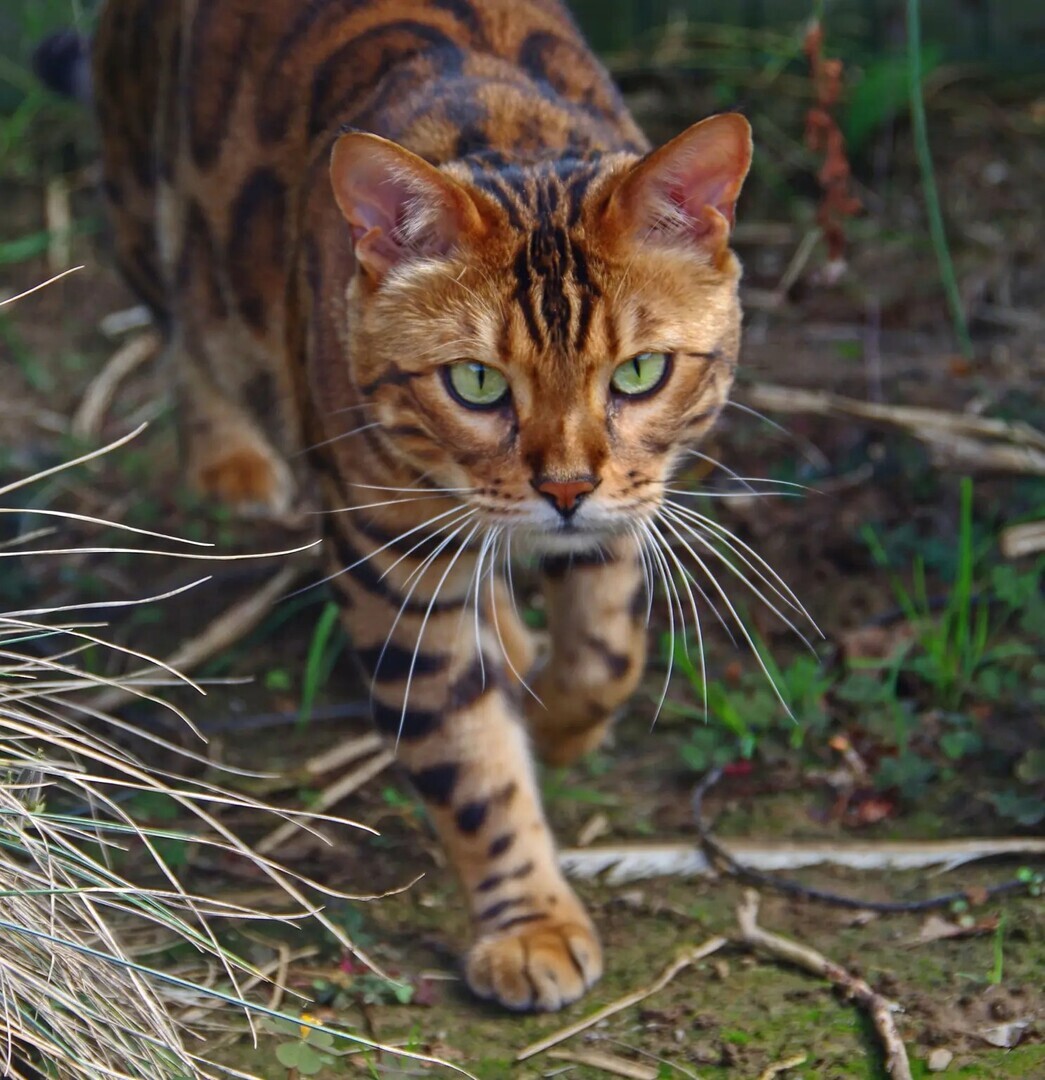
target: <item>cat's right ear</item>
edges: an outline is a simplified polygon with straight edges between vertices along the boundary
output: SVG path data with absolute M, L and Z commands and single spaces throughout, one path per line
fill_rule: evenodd
M 460 185 L 420 157 L 393 142 L 372 134 L 351 132 L 338 138 L 332 153 L 330 172 L 335 199 L 351 229 L 357 261 L 365 272 L 378 281 L 395 268 L 418 258 L 446 256 L 468 233 L 480 227 L 479 213 L 470 197 Z

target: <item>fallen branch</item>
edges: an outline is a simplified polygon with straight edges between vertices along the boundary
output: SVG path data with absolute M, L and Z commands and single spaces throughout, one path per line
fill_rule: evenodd
M 716 840 L 714 852 L 706 852 L 693 842 L 604 844 L 561 850 L 559 857 L 564 872 L 575 880 L 599 880 L 614 886 L 660 876 L 712 876 L 724 869 L 749 879 L 773 871 L 793 871 L 812 866 L 833 865 L 860 871 L 911 870 L 942 866 L 948 869 L 980 859 L 1002 856 L 1017 857 L 1045 856 L 1045 839 L 1038 837 L 1007 837 L 919 842 L 858 842 L 836 841 L 809 842 L 730 840 L 728 849 Z M 788 890 L 777 878 L 759 878 L 758 884 Z M 859 901 L 856 906 L 867 907 L 866 901 Z M 947 900 L 931 906 L 946 906 Z
M 999 543 L 1002 554 L 1007 558 L 1014 559 L 1040 552 L 1045 550 L 1045 521 L 1036 521 L 1010 526 L 1004 529 L 999 536 Z
M 841 967 L 812 948 L 765 930 L 757 924 L 760 898 L 756 891 L 748 889 L 737 909 L 737 918 L 743 943 L 753 949 L 801 968 L 827 980 L 868 1011 L 886 1053 L 885 1068 L 891 1080 L 913 1080 L 906 1050 L 895 1024 L 894 1014 L 900 1010 L 900 1006 L 874 991 L 866 981 Z
M 515 1060 L 520 1062 L 548 1050 L 562 1042 L 590 1028 L 603 1020 L 636 1004 L 657 993 L 665 987 L 681 972 L 723 948 L 729 941 L 723 937 L 714 937 L 697 947 L 681 954 L 670 963 L 653 983 L 646 987 L 632 992 L 606 1005 L 577 1022 L 527 1046 L 518 1053 Z
M 807 886 L 797 881 L 775 877 L 754 868 L 749 861 L 741 862 L 713 836 L 703 814 L 703 800 L 707 792 L 721 779 L 724 770 L 720 767 L 709 771 L 695 787 L 692 798 L 693 816 L 703 854 L 712 865 L 716 865 L 740 880 L 805 900 L 822 902 L 849 909 L 887 914 L 915 913 L 949 906 L 957 901 L 968 901 L 968 894 L 960 890 L 912 901 L 878 901 L 838 894 Z M 886 842 L 846 846 L 860 848 L 865 857 L 862 861 L 841 863 L 858 869 L 913 868 L 919 853 L 937 852 L 944 846 L 949 849 L 949 857 L 936 859 L 950 868 L 976 858 L 1008 854 L 1045 853 L 1045 841 L 1031 838 L 1029 852 L 1018 837 L 990 841 L 961 840 L 932 843 L 908 843 L 890 844 Z M 1001 895 L 1026 890 L 1026 883 L 1018 878 L 982 890 L 981 901 Z M 825 862 L 838 862 L 841 856 L 828 853 Z
M 902 430 L 924 441 L 941 454 L 963 467 L 1045 475 L 1045 434 L 1028 424 L 917 406 L 890 405 L 860 400 L 828 392 L 760 383 L 746 387 L 741 395 L 745 402 L 757 408 L 778 412 L 853 416 L 878 424 Z

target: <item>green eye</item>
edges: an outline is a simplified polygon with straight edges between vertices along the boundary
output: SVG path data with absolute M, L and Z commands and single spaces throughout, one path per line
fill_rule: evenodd
M 508 381 L 500 371 L 474 360 L 449 364 L 444 370 L 447 384 L 452 395 L 461 403 L 474 408 L 491 408 L 503 403 L 509 393 Z
M 612 376 L 611 385 L 618 393 L 630 396 L 640 396 L 651 392 L 659 387 L 666 377 L 669 365 L 668 355 L 662 353 L 642 353 L 618 366 Z

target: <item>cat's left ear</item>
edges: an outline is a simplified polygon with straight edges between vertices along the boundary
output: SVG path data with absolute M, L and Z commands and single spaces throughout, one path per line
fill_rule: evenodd
M 725 248 L 735 219 L 735 206 L 752 159 L 751 127 L 742 115 L 734 113 L 711 117 L 694 125 L 637 163 L 621 180 L 612 195 L 608 209 L 616 229 L 644 243 L 649 240 L 696 245 L 715 256 Z
M 335 198 L 352 232 L 357 263 L 373 278 L 379 281 L 390 271 L 414 259 L 447 255 L 468 233 L 479 230 L 480 218 L 474 203 L 462 187 L 425 160 L 393 142 L 369 133 L 353 132 L 340 136 L 334 147 L 329 170 Z

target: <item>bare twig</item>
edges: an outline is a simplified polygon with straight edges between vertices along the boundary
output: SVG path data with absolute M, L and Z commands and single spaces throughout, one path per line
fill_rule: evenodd
M 746 388 L 745 400 L 755 407 L 777 412 L 856 416 L 872 423 L 901 429 L 925 442 L 940 454 L 963 466 L 980 469 L 1045 474 L 1045 434 L 1028 424 L 917 406 L 900 406 L 863 401 L 828 392 L 768 384 L 756 384 Z
M 560 1050 L 551 1052 L 548 1056 L 553 1059 L 590 1067 L 611 1075 L 623 1077 L 629 1080 L 656 1080 L 659 1074 L 657 1069 L 603 1051 L 591 1050 L 573 1052 Z
M 358 789 L 389 766 L 394 760 L 393 751 L 385 749 L 351 772 L 342 777 L 321 791 L 311 803 L 309 808 L 311 813 L 322 813 Z M 255 850 L 262 855 L 270 854 L 302 830 L 297 821 L 288 821 L 280 826 L 264 837 L 255 845 Z
M 891 1080 L 911 1080 L 911 1071 L 905 1047 L 896 1027 L 894 1015 L 901 1007 L 874 991 L 866 981 L 841 967 L 812 948 L 761 928 L 757 921 L 760 899 L 756 891 L 747 889 L 736 913 L 742 940 L 749 947 L 801 968 L 827 980 L 868 1011 L 886 1052 L 885 1068 Z
M 772 876 L 741 862 L 712 835 L 703 815 L 703 800 L 706 794 L 722 777 L 724 771 L 719 767 L 708 772 L 695 787 L 692 798 L 693 817 L 701 845 L 710 861 L 740 880 L 788 895 L 850 909 L 888 914 L 914 913 L 948 907 L 957 901 L 968 901 L 968 893 L 959 890 L 914 901 L 879 901 L 842 895 L 808 886 L 796 881 Z M 952 866 L 972 859 L 1001 854 L 1028 853 L 1020 838 L 1003 838 L 990 841 L 942 841 L 950 850 L 945 854 L 937 844 L 891 844 L 880 842 L 861 846 L 866 857 L 873 857 L 877 851 L 880 869 L 889 849 L 905 849 L 917 856 L 936 849 L 934 862 Z M 983 899 L 1026 890 L 1026 883 L 1017 878 L 983 889 Z M 1045 841 L 1029 838 L 1030 852 L 1045 852 Z M 883 865 L 903 865 L 903 859 Z M 832 860 L 838 860 L 838 854 L 830 854 Z M 922 866 L 932 864 L 921 861 Z
M 282 596 L 303 573 L 303 567 L 288 565 L 279 570 L 267 583 L 225 611 L 198 635 L 181 646 L 163 662 L 169 667 L 181 671 L 188 671 L 230 646 L 252 630 L 264 617 L 278 598 Z M 129 687 L 113 687 L 103 692 L 91 702 L 91 708 L 101 712 L 109 712 L 135 697 L 134 691 Z
M 527 1046 L 518 1053 L 515 1060 L 520 1062 L 541 1053 L 586 1030 L 605 1019 L 634 1005 L 657 993 L 670 983 L 679 973 L 723 948 L 729 942 L 723 937 L 714 937 L 695 948 L 682 953 L 671 962 L 654 982 L 647 987 L 634 991 L 599 1009 L 577 1022 Z
M 88 387 L 71 423 L 72 432 L 83 439 L 93 436 L 100 430 L 104 416 L 120 384 L 143 364 L 152 359 L 159 350 L 161 342 L 158 333 L 150 331 L 132 339 L 116 351 Z
M 765 1069 L 760 1075 L 758 1080 L 772 1080 L 782 1073 L 801 1066 L 807 1061 L 808 1055 L 803 1051 L 788 1058 L 772 1064 Z
M 719 842 L 715 851 L 704 852 L 692 842 L 602 844 L 560 850 L 560 864 L 570 877 L 582 880 L 598 880 L 613 886 L 660 876 L 708 876 L 730 869 L 730 856 L 737 876 L 763 887 L 789 892 L 807 899 L 818 899 L 863 909 L 869 906 L 867 901 L 816 894 L 813 890 L 769 876 L 769 872 L 794 871 L 807 867 L 831 865 L 867 872 L 943 867 L 949 869 L 980 859 L 1001 856 L 1025 858 L 1045 855 L 1045 840 L 1037 837 L 1004 837 L 920 842 L 790 841 L 729 840 L 728 848 Z M 928 902 L 928 907 L 941 907 L 964 895 L 960 892 Z M 1019 885 L 1013 881 L 1004 891 L 1019 891 Z M 924 901 L 915 901 L 921 911 Z
M 1045 550 L 1045 521 L 1038 521 L 1011 526 L 1004 529 L 999 536 L 999 543 L 1002 554 L 1007 558 L 1013 559 L 1034 554 Z

